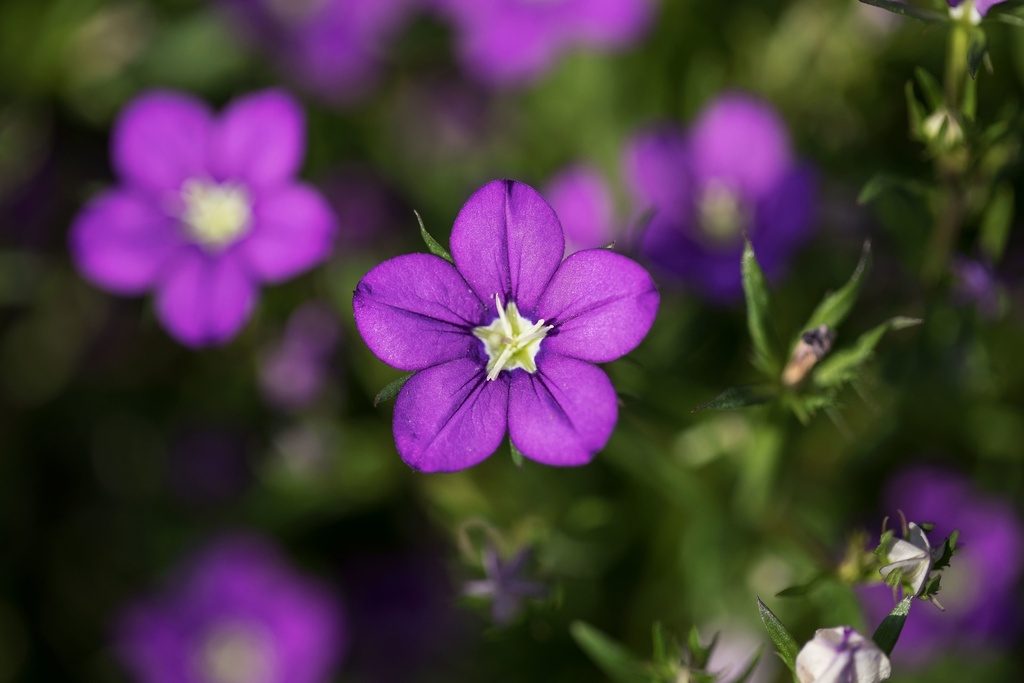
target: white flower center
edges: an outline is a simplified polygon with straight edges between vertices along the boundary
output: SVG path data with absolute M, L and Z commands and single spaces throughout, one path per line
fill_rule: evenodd
M 203 675 L 203 679 L 212 683 L 268 683 L 273 677 L 274 659 L 271 651 L 272 645 L 266 633 L 256 625 L 239 622 L 226 622 L 213 627 L 205 637 L 199 657 L 199 664 Z
M 220 250 L 236 241 L 249 231 L 252 217 L 251 204 L 246 187 L 229 183 L 219 184 L 192 179 L 188 179 L 182 184 L 181 195 L 184 207 L 180 216 L 185 225 L 189 237 L 206 249 L 212 251 Z
M 710 181 L 703 190 L 698 201 L 697 207 L 699 223 L 702 233 L 716 244 L 731 245 L 737 241 L 748 223 L 749 217 L 737 193 L 720 182 Z
M 979 25 L 982 19 L 980 12 L 976 8 L 973 0 L 964 0 L 966 1 L 954 7 L 949 7 L 949 14 L 954 21 L 964 21 L 973 26 Z
M 543 318 L 535 323 L 520 315 L 516 303 L 510 302 L 503 308 L 499 296 L 495 295 L 498 317 L 489 325 L 475 328 L 472 333 L 482 341 L 489 360 L 487 367 L 487 380 L 494 380 L 502 370 L 510 371 L 520 367 L 530 373 L 535 373 L 537 369 L 535 361 L 542 340 L 553 326 L 549 325 L 545 326 Z

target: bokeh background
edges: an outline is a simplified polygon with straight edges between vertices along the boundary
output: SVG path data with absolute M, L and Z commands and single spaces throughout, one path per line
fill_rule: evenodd
M 583 681 L 603 676 L 569 634 L 571 622 L 585 620 L 647 659 L 652 623 L 721 636 L 719 669 L 734 673 L 764 641 L 754 599 L 760 594 L 803 641 L 820 627 L 851 623 L 869 634 L 892 603 L 888 589 L 853 589 L 836 574 L 851 543 L 869 547 L 886 515 L 937 522 L 936 536 L 960 527 L 964 549 L 944 578 L 943 612 L 917 603 L 895 656 L 893 681 L 1009 681 L 1023 673 L 1020 587 L 1024 571 L 1024 247 L 1021 235 L 1020 105 L 1024 94 L 1024 29 L 986 20 L 991 66 L 977 77 L 977 127 L 1005 126 L 997 145 L 979 162 L 953 256 L 933 282 L 919 276 L 938 207 L 934 197 L 898 187 L 860 205 L 860 189 L 879 172 L 937 187 L 941 170 L 934 151 L 909 134 L 905 88 L 920 67 L 942 80 L 949 32 L 849 0 L 636 0 L 638 16 L 510 18 L 491 36 L 470 2 L 431 0 L 5 0 L 0 6 L 0 681 L 170 682 Z M 793 336 L 823 294 L 845 282 L 870 238 L 875 261 L 857 306 L 838 332 L 838 346 L 895 314 L 924 318 L 921 326 L 887 334 L 859 379 L 805 424 L 784 410 L 692 411 L 724 388 L 756 381 L 742 300 L 717 300 L 654 269 L 663 299 L 653 330 L 638 350 L 607 367 L 621 398 L 619 423 L 607 447 L 587 466 L 567 470 L 512 462 L 504 448 L 475 469 L 440 475 L 417 474 L 401 462 L 391 436 L 391 403 L 372 404 L 377 391 L 401 375 L 372 356 L 353 325 L 351 295 L 361 275 L 384 258 L 424 249 L 413 210 L 443 244 L 459 207 L 474 190 L 493 178 L 515 178 L 546 192 L 566 169 L 587 167 L 597 197 L 573 191 L 555 209 L 611 236 L 618 249 L 647 263 L 637 244 L 650 215 L 630 185 L 626 151 L 639 133 L 665 123 L 686 129 L 718 95 L 743 90 L 774 107 L 788 128 L 795 156 L 815 170 L 811 231 L 772 279 L 774 322 L 785 338 Z M 150 298 L 110 294 L 82 278 L 68 245 L 69 226 L 88 199 L 117 183 L 108 154 L 111 126 L 125 103 L 153 88 L 181 89 L 219 108 L 237 96 L 267 87 L 285 88 L 302 104 L 308 127 L 303 177 L 325 194 L 339 221 L 330 259 L 297 279 L 264 289 L 252 320 L 222 347 L 193 350 L 160 327 Z M 161 629 L 134 623 L 189 602 L 189 580 L 234 551 L 238 576 L 273 574 L 253 595 L 295 587 L 321 608 L 305 641 L 323 673 L 269 679 L 259 672 L 274 638 L 247 636 L 194 646 L 218 663 L 202 678 L 141 675 L 130 662 Z M 520 552 L 529 595 L 507 620 L 463 594 L 468 582 L 484 580 L 492 545 L 510 558 Z M 776 592 L 828 574 L 801 598 L 774 598 Z M 759 681 L 789 676 L 768 651 Z M 991 246 L 992 222 L 1010 227 L 998 249 Z M 301 622 L 309 604 L 281 599 Z M 584 3 L 519 1 L 535 9 Z

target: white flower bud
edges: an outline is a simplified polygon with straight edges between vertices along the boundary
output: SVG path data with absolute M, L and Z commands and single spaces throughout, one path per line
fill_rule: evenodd
M 818 629 L 813 639 L 803 646 L 796 659 L 796 673 L 800 683 L 877 683 L 890 677 L 891 666 L 888 658 L 873 641 L 865 638 L 850 626 L 840 626 L 827 629 Z

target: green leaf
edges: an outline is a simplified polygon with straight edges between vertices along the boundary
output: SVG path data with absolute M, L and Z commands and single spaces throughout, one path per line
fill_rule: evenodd
M 732 683 L 748 683 L 753 674 L 755 669 L 760 661 L 763 651 L 763 647 L 759 647 L 739 676 L 732 681 Z
M 595 664 L 610 678 L 619 683 L 649 683 L 650 679 L 647 666 L 637 661 L 632 654 L 622 646 L 609 638 L 605 634 L 586 623 L 581 621 L 574 621 L 570 627 L 570 632 L 577 643 L 588 655 Z
M 777 350 L 778 346 L 771 328 L 769 295 L 763 272 L 756 258 L 751 244 L 747 239 L 741 261 L 743 287 L 746 301 L 747 325 L 754 349 L 754 365 L 771 377 L 777 376 L 781 370 L 781 364 Z
M 877 173 L 864 186 L 858 196 L 857 200 L 859 204 L 865 204 L 874 200 L 884 193 L 892 191 L 916 197 L 927 197 L 930 189 L 926 184 L 916 181 L 885 173 Z
M 823 580 L 827 578 L 828 573 L 819 573 L 813 577 L 806 583 L 789 587 L 777 593 L 774 597 L 781 598 L 799 597 L 807 594 Z
M 814 383 L 821 387 L 835 387 L 855 379 L 860 366 L 872 356 L 874 349 L 886 332 L 907 328 L 922 323 L 920 319 L 899 316 L 893 318 L 862 334 L 852 346 L 835 352 L 819 363 L 812 377 Z
M 775 397 L 775 393 L 764 385 L 746 385 L 727 388 L 710 400 L 694 408 L 691 412 L 696 412 L 700 410 L 722 410 L 742 408 L 766 403 Z
M 875 6 L 884 9 L 893 13 L 914 18 L 927 23 L 937 23 L 948 19 L 947 15 L 934 11 L 910 6 L 894 0 L 859 0 L 864 4 Z
M 945 98 L 942 87 L 936 79 L 928 71 L 921 67 L 915 68 L 915 75 L 924 95 L 928 110 L 933 112 L 944 106 L 945 102 Z
M 378 392 L 373 403 L 375 408 L 381 403 L 395 398 L 406 382 L 412 377 L 414 373 L 408 373 L 391 382 Z
M 957 544 L 959 536 L 959 530 L 955 530 L 950 536 L 946 538 L 940 556 L 933 564 L 932 571 L 943 569 L 949 566 L 952 557 L 958 549 Z
M 968 71 L 972 79 L 976 78 L 977 71 L 987 54 L 987 39 L 983 30 L 979 27 L 972 27 L 971 32 L 967 60 Z
M 926 116 L 916 95 L 914 88 L 913 81 L 908 80 L 905 87 L 905 94 L 908 111 L 909 125 L 912 135 L 917 138 L 924 138 L 923 129 Z M 857 201 L 862 204 L 870 200 L 864 197 L 869 186 L 865 187 Z
M 1015 206 L 1013 187 L 1009 182 L 1003 182 L 995 188 L 981 221 L 980 232 L 980 249 L 990 261 L 994 263 L 1000 260 L 1004 252 L 1013 219 Z
M 509 440 L 510 453 L 513 463 L 520 469 L 522 469 L 524 462 L 524 456 L 512 441 L 510 437 Z
M 847 283 L 837 291 L 827 293 L 804 325 L 803 330 L 813 330 L 823 324 L 834 330 L 843 322 L 859 296 L 865 277 L 871 266 L 871 254 L 870 241 L 865 241 L 859 262 Z
M 795 671 L 795 660 L 799 650 L 798 644 L 784 624 L 778 618 L 758 597 L 757 602 L 761 618 L 771 639 L 776 646 L 779 656 L 791 671 Z
M 419 224 L 421 235 L 429 250 L 433 254 L 442 258 L 450 263 L 454 263 L 450 254 L 426 229 L 422 218 L 418 212 L 414 211 L 416 217 Z
M 897 642 L 910 609 L 913 596 L 907 596 L 901 600 L 883 620 L 874 633 L 872 639 L 887 656 L 891 654 Z

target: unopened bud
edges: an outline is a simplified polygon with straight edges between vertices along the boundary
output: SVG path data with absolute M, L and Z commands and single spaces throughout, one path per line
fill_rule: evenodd
M 823 324 L 818 327 L 804 333 L 795 348 L 787 365 L 782 373 L 782 383 L 786 386 L 793 386 L 801 382 L 816 364 L 830 352 L 835 339 L 835 332 Z

